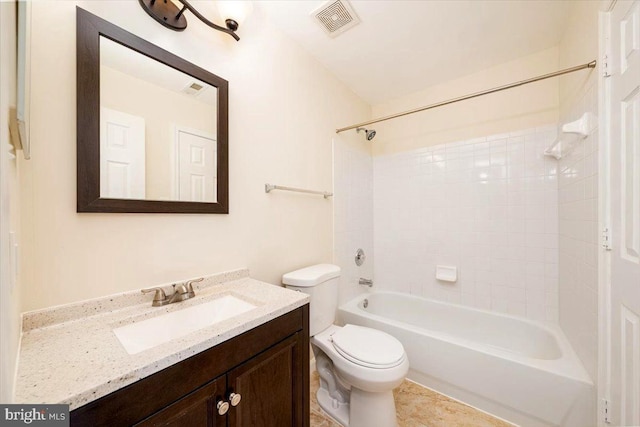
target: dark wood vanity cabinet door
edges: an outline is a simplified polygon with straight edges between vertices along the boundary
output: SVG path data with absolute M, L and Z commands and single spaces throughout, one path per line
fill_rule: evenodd
M 224 399 L 224 394 L 226 390 L 226 378 L 223 376 L 202 387 L 165 408 L 139 423 L 135 424 L 136 427 L 226 427 L 226 415 L 220 416 L 216 408 L 217 402 Z
M 302 334 L 298 333 L 234 369 L 228 373 L 228 392 L 241 394 L 241 402 L 236 406 L 231 408 L 228 415 L 229 427 L 268 427 L 303 426 L 304 409 L 302 388 L 306 383 L 303 379 Z

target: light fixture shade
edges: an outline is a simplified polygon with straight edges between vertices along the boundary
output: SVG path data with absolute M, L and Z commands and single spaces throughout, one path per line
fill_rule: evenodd
M 219 14 L 223 21 L 229 20 L 233 20 L 240 26 L 253 9 L 252 2 L 247 0 L 217 0 L 216 4 Z

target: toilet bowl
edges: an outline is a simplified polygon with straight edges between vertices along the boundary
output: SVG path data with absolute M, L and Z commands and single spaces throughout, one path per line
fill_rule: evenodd
M 351 427 L 377 426 L 384 427 L 397 426 L 395 407 L 392 390 L 402 382 L 409 370 L 409 363 L 401 343 L 390 335 L 374 329 L 347 324 L 343 327 L 333 325 L 311 338 L 311 343 L 314 348 L 317 366 L 323 355 L 330 360 L 333 368 L 330 372 L 319 372 L 321 377 L 321 387 L 317 393 L 318 402 L 322 409 L 342 424 Z M 341 386 L 349 390 L 348 399 L 336 399 L 331 394 L 331 388 L 322 389 L 322 377 L 333 375 Z
M 395 388 L 402 382 L 408 371 L 409 365 L 408 360 L 401 343 L 393 337 L 383 332 L 374 329 L 349 324 L 342 327 L 333 325 L 311 338 L 311 344 L 323 351 L 332 361 L 337 373 L 343 381 L 362 390 L 369 392 L 383 392 Z
M 397 427 L 395 407 L 392 390 L 402 382 L 409 370 L 409 363 L 402 344 L 396 339 L 387 333 L 370 328 L 348 324 L 344 326 L 333 325 L 337 307 L 337 288 L 340 269 L 335 265 L 321 264 L 288 273 L 283 276 L 283 283 L 286 287 L 310 294 L 310 326 L 311 344 L 316 360 L 316 368 L 320 377 L 320 387 L 317 393 L 318 403 L 325 412 L 346 427 Z

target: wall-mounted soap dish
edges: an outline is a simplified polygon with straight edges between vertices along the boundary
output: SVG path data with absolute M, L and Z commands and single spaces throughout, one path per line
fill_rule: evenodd
M 595 128 L 597 124 L 597 120 L 593 114 L 589 112 L 585 112 L 580 119 L 562 125 L 557 139 L 544 151 L 545 155 L 553 157 L 559 160 L 572 150 L 576 143 L 586 138 Z

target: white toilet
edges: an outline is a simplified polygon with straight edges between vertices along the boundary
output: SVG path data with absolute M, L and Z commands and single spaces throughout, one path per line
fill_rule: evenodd
M 317 393 L 317 398 L 322 409 L 344 426 L 353 427 L 397 427 L 395 407 L 392 390 L 402 382 L 409 370 L 409 363 L 402 344 L 389 334 L 375 329 L 348 324 L 343 327 L 333 325 L 337 308 L 340 267 L 329 264 L 319 264 L 291 272 L 283 275 L 282 281 L 288 288 L 310 294 L 310 328 L 311 342 L 316 360 L 316 367 L 320 376 L 320 387 Z

